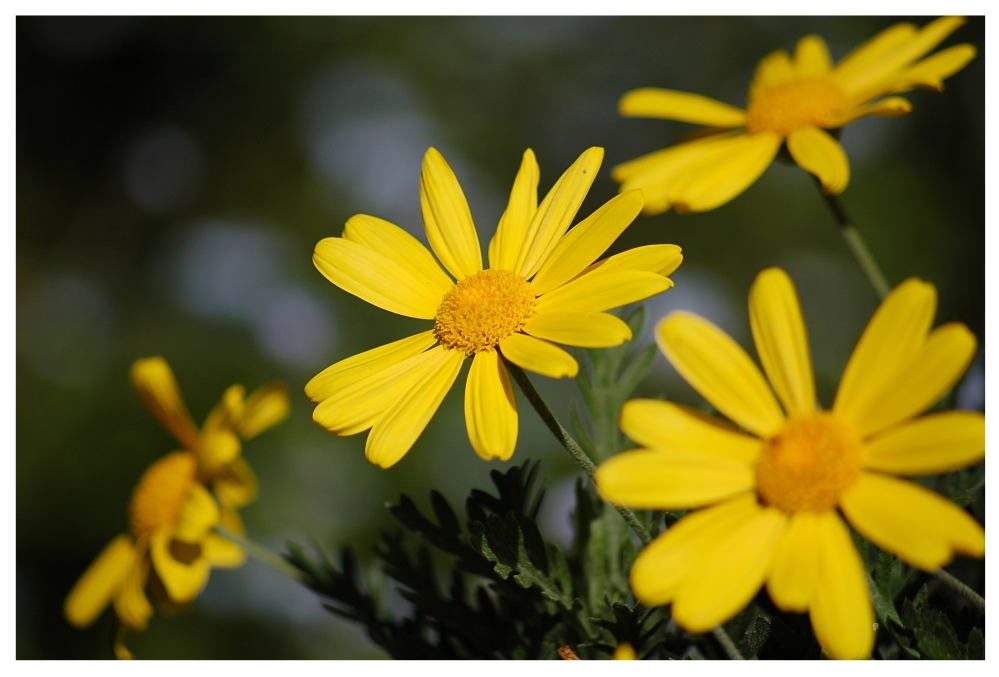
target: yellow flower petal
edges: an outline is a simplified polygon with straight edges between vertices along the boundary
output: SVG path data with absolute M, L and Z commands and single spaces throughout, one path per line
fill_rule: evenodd
M 831 71 L 832 63 L 825 41 L 818 35 L 809 35 L 799 40 L 796 46 L 794 58 L 795 70 L 799 76 L 808 77 L 824 76 Z
M 670 510 L 694 508 L 724 500 L 755 487 L 755 469 L 747 464 L 703 453 L 658 449 L 654 450 L 636 450 L 618 454 L 600 464 L 596 471 L 595 480 L 600 496 L 608 502 L 638 509 Z
M 904 92 L 918 87 L 933 89 L 940 92 L 943 88 L 943 80 L 964 68 L 976 55 L 976 50 L 972 45 L 962 44 L 941 51 L 921 61 L 898 76 L 895 81 L 885 87 L 885 92 Z
M 236 543 L 216 533 L 209 533 L 202 544 L 202 555 L 213 568 L 233 568 L 241 566 L 245 562 L 246 556 L 242 547 Z M 236 509 L 222 507 L 219 526 L 234 535 L 241 536 L 245 535 L 245 529 Z
M 782 138 L 774 132 L 761 132 L 734 137 L 726 144 L 717 146 L 713 152 L 687 167 L 669 191 L 669 198 L 677 212 L 692 212 L 705 211 L 725 204 L 742 192 L 762 174 L 774 159 L 782 143 Z
M 500 219 L 497 229 L 489 245 L 489 267 L 513 271 L 517 269 L 517 260 L 526 237 L 528 227 L 537 209 L 537 194 L 539 179 L 539 168 L 533 151 L 529 149 L 523 154 L 522 162 L 514 181 L 507 207 Z
M 661 274 L 638 270 L 620 271 L 613 269 L 595 268 L 595 269 L 557 288 L 538 298 L 536 310 L 538 316 L 553 312 L 600 312 L 646 299 L 673 287 L 673 282 Z
M 867 539 L 879 547 L 892 553 L 913 566 L 929 571 L 933 571 L 947 564 L 955 553 L 976 557 L 984 556 L 985 540 L 984 529 L 964 510 L 937 494 L 911 482 L 867 472 L 861 474 L 859 480 L 841 496 L 840 506 L 852 526 Z
M 137 546 L 136 556 L 120 588 L 115 592 L 114 599 L 115 612 L 123 626 L 133 630 L 141 630 L 146 628 L 148 621 L 153 612 L 152 606 L 145 593 L 145 589 L 148 578 L 150 563 L 148 558 L 140 554 Z
M 119 535 L 105 547 L 72 588 L 65 601 L 63 611 L 67 621 L 79 628 L 87 627 L 100 615 L 110 602 L 114 593 L 123 584 L 136 558 L 131 538 L 126 535 Z
M 856 107 L 849 110 L 835 118 L 827 121 L 824 126 L 828 128 L 837 128 L 867 116 L 892 117 L 898 117 L 908 114 L 912 109 L 912 105 L 907 99 L 900 97 L 890 97 L 878 101 L 866 106 Z
M 598 270 L 602 273 L 633 271 L 643 271 L 656 273 L 660 275 L 670 275 L 679 267 L 683 260 L 682 251 L 679 246 L 671 244 L 655 244 L 642 246 L 630 249 L 597 262 L 585 269 L 583 276 Z
M 170 551 L 171 545 L 170 533 L 162 529 L 153 533 L 150 544 L 150 552 L 154 569 L 162 582 L 171 602 L 183 604 L 194 599 L 202 590 L 208 579 L 210 567 L 205 557 L 196 557 L 188 563 L 178 561 Z
M 619 345 L 632 337 L 631 329 L 622 319 L 606 313 L 574 311 L 554 312 L 550 311 L 533 315 L 525 324 L 523 330 L 526 334 L 565 345 L 579 347 L 607 347 Z
M 688 577 L 676 592 L 672 607 L 672 615 L 675 622 L 689 632 L 699 633 L 706 632 L 727 621 L 751 601 L 761 587 L 770 568 L 776 544 L 787 524 L 787 515 L 774 508 L 764 508 L 757 511 L 739 527 L 722 536 L 702 562 L 696 573 Z
M 826 194 L 839 194 L 846 188 L 850 177 L 849 162 L 839 142 L 823 130 L 815 127 L 805 127 L 792 131 L 787 138 L 787 148 L 796 163 L 804 169 L 818 177 Z
M 957 17 L 943 17 L 932 22 L 892 49 L 883 53 L 877 61 L 870 63 L 861 71 L 842 84 L 847 95 L 857 100 L 862 100 L 875 97 L 885 93 L 899 73 L 933 49 L 949 35 L 964 23 L 964 19 Z
M 578 363 L 570 354 L 561 348 L 548 342 L 523 334 L 515 333 L 502 340 L 499 345 L 500 351 L 504 357 L 514 364 L 524 369 L 552 378 L 575 377 L 578 372 Z
M 526 278 L 531 278 L 545 262 L 562 236 L 566 233 L 598 172 L 603 159 L 604 149 L 597 147 L 592 147 L 583 152 L 558 180 L 540 204 L 527 230 L 514 272 Z
M 746 430 L 764 439 L 775 435 L 784 421 L 783 413 L 761 373 L 742 348 L 719 328 L 704 319 L 678 310 L 659 323 L 656 329 L 656 337 L 661 350 L 680 375 L 711 404 L 723 414 Z
M 757 98 L 759 92 L 791 79 L 795 78 L 795 68 L 788 54 L 783 50 L 776 50 L 762 59 L 755 71 L 749 87 L 749 101 Z
M 131 368 L 130 379 L 132 384 L 149 410 L 176 438 L 187 449 L 194 449 L 198 440 L 198 433 L 180 393 L 172 371 L 166 361 L 161 356 L 135 360 Z
M 397 364 L 432 347 L 437 342 L 432 329 L 364 352 L 338 362 L 325 369 L 309 381 L 305 387 L 305 393 L 314 402 L 319 402 L 336 394 L 341 388 L 366 378 L 392 365 Z
M 399 461 L 409 450 L 427 425 L 457 377 L 465 357 L 463 353 L 436 348 L 427 352 L 429 359 L 421 368 L 418 382 L 400 395 L 396 400 L 373 425 L 366 442 L 365 453 L 368 460 L 382 468 L 390 467 Z
M 518 417 L 515 397 L 506 369 L 502 364 L 498 352 L 490 350 L 477 353 L 474 357 L 467 378 L 465 392 L 465 421 L 470 442 L 478 455 L 485 460 L 495 459 L 508 460 L 514 452 L 518 433 Z
M 640 191 L 627 191 L 613 198 L 569 231 L 558 243 L 531 283 L 539 296 L 564 284 L 578 275 L 606 251 L 639 214 L 644 204 L 644 199 Z
M 852 354 L 842 377 L 833 408 L 837 415 L 855 422 L 883 396 L 887 385 L 894 382 L 896 375 L 923 345 L 932 322 L 936 307 L 936 292 L 933 286 L 912 277 L 895 288 L 881 304 L 871 319 Z
M 760 440 L 744 435 L 722 425 L 720 421 L 685 409 L 673 403 L 647 399 L 635 399 L 625 403 L 621 410 L 620 425 L 623 432 L 637 444 L 654 449 L 673 450 L 690 453 L 698 453 L 748 464 L 755 463 L 762 446 Z
M 868 657 L 873 649 L 875 637 L 874 614 L 867 585 L 866 570 L 846 527 L 834 512 L 818 514 L 816 521 L 816 539 L 821 546 L 820 560 L 821 572 L 809 610 L 813 631 L 820 644 L 830 657 L 840 659 L 862 659 Z
M 789 416 L 807 415 L 815 411 L 816 403 L 813 374 L 806 331 L 796 291 L 792 282 L 786 273 L 778 268 L 769 268 L 759 274 L 751 289 L 749 299 L 749 310 L 751 329 L 761 363 L 777 395 Z
M 434 350 L 427 350 L 390 364 L 344 385 L 318 404 L 313 413 L 313 420 L 337 435 L 352 435 L 368 429 L 411 388 L 423 378 L 438 355 Z
M 940 400 L 953 386 L 966 370 L 975 354 L 976 338 L 964 325 L 953 323 L 938 328 L 931 332 L 923 346 L 885 387 L 880 397 L 871 401 L 865 410 L 854 415 L 854 420 L 859 432 L 863 436 L 881 431 L 924 411 Z
M 635 596 L 645 605 L 652 607 L 665 605 L 671 602 L 678 588 L 690 575 L 696 575 L 707 562 L 707 557 L 719 540 L 750 519 L 759 512 L 755 494 L 747 493 L 713 507 L 697 511 L 684 517 L 656 539 L 637 556 L 630 573 L 630 583 Z
M 669 119 L 709 126 L 726 127 L 738 127 L 744 125 L 745 115 L 743 110 L 701 95 L 671 90 L 654 88 L 643 88 L 628 92 L 621 98 L 618 108 L 621 115 L 628 117 L 643 117 Z
M 899 23 L 886 28 L 870 40 L 857 47 L 839 62 L 834 69 L 832 76 L 834 80 L 840 87 L 844 87 L 870 69 L 904 44 L 910 41 L 916 33 L 916 27 L 910 23 Z
M 242 415 L 244 404 L 245 389 L 241 385 L 237 384 L 227 388 L 220 400 L 208 415 L 202 427 L 201 436 L 211 435 L 220 430 L 232 431 Z
M 290 410 L 290 406 L 287 388 L 283 383 L 271 383 L 257 390 L 246 399 L 241 418 L 235 430 L 242 439 L 247 440 L 252 438 L 286 419 Z
M 225 466 L 231 463 L 241 455 L 241 443 L 235 434 L 229 430 L 221 429 L 202 435 L 196 453 L 200 477 L 205 478 L 211 478 L 222 472 Z
M 953 411 L 930 415 L 898 425 L 865 442 L 865 468 L 900 475 L 920 475 L 950 472 L 976 463 L 984 457 L 985 443 L 985 419 L 982 413 L 964 411 Z
M 422 319 L 434 319 L 441 298 L 432 285 L 417 277 L 383 254 L 365 245 L 342 238 L 325 238 L 316 245 L 313 257 L 313 264 L 328 280 L 341 289 L 375 306 L 400 315 Z
M 454 278 L 459 280 L 482 270 L 482 260 L 479 240 L 465 196 L 451 168 L 440 153 L 434 148 L 430 148 L 425 154 L 420 182 L 421 190 L 420 196 L 426 234 L 431 247 L 444 266 Z
M 241 507 L 250 503 L 256 499 L 258 491 L 258 485 L 256 477 L 248 463 L 243 458 L 237 458 L 225 470 L 223 474 L 215 478 L 212 483 L 212 487 L 222 506 Z
M 371 216 L 361 214 L 351 217 L 344 226 L 343 238 L 367 247 L 383 255 L 420 282 L 427 290 L 429 294 L 439 299 L 453 286 L 453 282 L 422 243 L 405 230 L 387 221 Z
M 179 513 L 173 535 L 176 539 L 189 543 L 199 543 L 214 526 L 218 524 L 220 516 L 218 505 L 210 493 L 200 485 L 196 484 L 191 486 Z
M 799 512 L 790 516 L 788 526 L 783 532 L 775 547 L 773 566 L 767 581 L 767 589 L 776 606 L 782 610 L 802 613 L 806 611 L 813 597 L 818 582 L 821 563 L 821 544 L 818 521 L 822 518 L 819 513 Z

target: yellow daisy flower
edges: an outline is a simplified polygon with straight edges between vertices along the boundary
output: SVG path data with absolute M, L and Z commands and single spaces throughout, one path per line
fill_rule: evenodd
M 706 125 L 700 137 L 614 167 L 611 174 L 623 190 L 642 189 L 646 196 L 645 213 L 657 215 L 673 207 L 680 213 L 713 210 L 740 194 L 762 174 L 784 144 L 796 163 L 819 179 L 826 194 L 840 194 L 847 186 L 850 173 L 848 160 L 838 141 L 829 132 L 865 116 L 902 116 L 912 109 L 905 98 L 890 95 L 922 87 L 942 91 L 943 80 L 962 69 L 976 54 L 975 48 L 965 43 L 923 58 L 964 22 L 960 17 L 939 18 L 920 30 L 908 22 L 892 25 L 833 66 L 826 44 L 819 36 L 811 35 L 799 40 L 793 58 L 781 49 L 761 60 L 750 86 L 747 109 L 743 110 L 697 94 L 648 87 L 626 93 L 618 104 L 623 116 L 661 118 Z
M 984 530 L 968 513 L 935 493 L 892 475 L 914 476 L 946 472 L 976 463 L 984 457 L 984 416 L 977 412 L 951 411 L 919 417 L 953 386 L 973 358 L 977 340 L 964 325 L 953 323 L 930 330 L 936 307 L 935 287 L 913 278 L 898 286 L 878 308 L 849 360 L 831 411 L 818 409 L 806 333 L 794 286 L 784 271 L 772 267 L 759 275 L 749 297 L 751 330 L 770 387 L 749 356 L 720 329 L 696 315 L 676 311 L 657 325 L 657 344 L 682 377 L 742 431 L 668 402 L 633 399 L 621 413 L 621 429 L 642 448 L 613 457 L 598 468 L 595 482 L 601 495 L 610 502 L 634 508 L 664 510 L 703 508 L 684 517 L 639 554 L 631 572 L 631 587 L 640 601 L 653 607 L 672 603 L 673 619 L 690 632 L 705 632 L 725 622 L 745 606 L 765 583 L 772 600 L 783 611 L 808 612 L 819 644 L 834 658 L 863 658 L 872 651 L 874 618 L 864 567 L 844 520 L 868 540 L 913 566 L 931 572 L 947 564 L 955 553 L 975 557 L 984 556 Z
M 75 627 L 87 627 L 112 603 L 122 628 L 133 631 L 145 629 L 153 610 L 146 591 L 159 603 L 169 606 L 181 605 L 192 601 L 206 584 L 211 567 L 232 567 L 241 565 L 244 556 L 242 549 L 211 531 L 220 521 L 220 512 L 214 498 L 197 480 L 197 458 L 187 451 L 177 451 L 163 457 L 147 469 L 135 489 L 129 507 L 130 531 L 114 539 L 99 555 L 70 591 L 64 603 L 64 615 Z M 119 658 L 131 658 L 118 633 L 115 650 Z
M 540 171 L 532 151 L 525 152 L 505 211 L 488 248 L 489 267 L 484 269 L 478 236 L 464 195 L 450 166 L 434 147 L 425 155 L 421 176 L 421 203 L 426 234 L 433 254 L 405 230 L 373 216 L 356 215 L 347 222 L 342 236 L 323 239 L 316 246 L 313 261 L 320 272 L 336 286 L 380 308 L 404 316 L 433 321 L 433 327 L 415 335 L 360 354 L 330 366 L 306 384 L 306 395 L 317 404 L 312 418 L 334 434 L 351 435 L 370 429 L 365 449 L 368 461 L 387 469 L 407 454 L 455 381 L 466 357 L 473 357 L 465 386 L 465 420 L 471 445 L 482 459 L 508 459 L 514 451 L 518 430 L 518 414 L 508 373 L 500 356 L 525 369 L 554 378 L 576 376 L 578 362 L 557 344 L 584 347 L 616 346 L 632 337 L 626 322 L 604 311 L 653 296 L 673 286 L 666 276 L 680 266 L 681 249 L 671 244 L 640 247 L 595 262 L 641 211 L 643 200 L 640 191 L 623 192 L 568 230 L 601 165 L 603 149 L 590 147 L 562 176 L 539 205 L 536 197 Z
M 252 469 L 241 456 L 241 440 L 247 440 L 284 420 L 289 412 L 289 402 L 285 386 L 275 383 L 262 387 L 245 399 L 243 385 L 233 385 L 225 391 L 220 402 L 210 413 L 200 431 L 195 425 L 182 398 L 171 368 L 162 357 L 138 359 L 132 366 L 130 376 L 132 384 L 149 410 L 198 461 L 197 479 L 215 492 L 223 508 L 223 522 L 231 525 L 242 534 L 238 516 L 232 508 L 239 508 L 253 501 L 257 493 L 257 481 Z

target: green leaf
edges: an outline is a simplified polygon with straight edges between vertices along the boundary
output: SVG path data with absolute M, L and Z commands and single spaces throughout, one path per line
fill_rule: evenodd
M 769 620 L 762 616 L 758 616 L 750 627 L 746 633 L 746 643 L 752 651 L 754 655 L 759 656 L 761 652 L 766 645 L 772 635 L 771 624 Z
M 985 660 L 985 648 L 984 637 L 981 630 L 976 627 L 970 631 L 967 645 L 966 654 L 967 659 L 972 660 Z

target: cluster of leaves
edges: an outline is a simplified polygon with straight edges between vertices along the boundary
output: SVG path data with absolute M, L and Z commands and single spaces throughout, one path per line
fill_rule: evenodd
M 495 494 L 473 489 L 465 502 L 464 520 L 438 492 L 430 492 L 430 517 L 405 495 L 390 510 L 407 533 L 385 533 L 375 547 L 375 564 L 361 571 L 354 551 L 344 548 L 336 565 L 319 550 L 290 545 L 286 559 L 303 573 L 305 584 L 323 598 L 329 611 L 364 626 L 373 642 L 397 659 L 551 659 L 573 655 L 582 659 L 607 658 L 621 642 L 629 642 L 641 659 L 728 658 L 737 650 L 742 656 L 766 659 L 816 659 L 822 656 L 806 615 L 784 613 L 773 606 L 764 590 L 716 635 L 689 635 L 670 622 L 668 609 L 647 609 L 634 600 L 627 581 L 630 568 L 641 546 L 620 515 L 597 497 L 591 482 L 581 479 L 576 483 L 572 544 L 567 550 L 545 540 L 536 522 L 545 492 L 538 487 L 539 463 L 527 463 L 491 473 Z M 878 627 L 876 658 L 984 658 L 984 612 L 942 586 L 938 578 L 916 571 L 858 538 L 856 544 L 867 562 Z M 624 449 L 626 443 L 617 426 L 617 413 L 644 376 L 656 352 L 653 345 L 637 351 L 629 345 L 587 353 L 578 380 L 585 412 L 574 405 L 571 412 L 573 430 L 584 450 L 601 460 Z M 982 466 L 943 477 L 937 489 L 963 506 L 983 500 L 984 472 Z M 639 518 L 653 535 L 680 519 L 681 513 L 647 513 Z M 627 319 L 634 335 L 639 335 L 643 318 L 640 310 Z

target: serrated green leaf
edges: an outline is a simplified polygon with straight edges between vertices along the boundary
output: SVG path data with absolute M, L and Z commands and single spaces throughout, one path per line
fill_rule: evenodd
M 919 649 L 926 656 L 933 659 L 948 660 L 964 659 L 966 656 L 964 648 L 958 639 L 950 621 L 944 614 L 934 609 L 924 607 L 921 622 L 914 630 Z
M 870 590 L 872 601 L 878 622 L 883 625 L 891 621 L 904 628 L 902 621 L 895 607 L 890 589 L 890 568 L 883 572 L 887 582 L 883 583 L 876 578 L 872 579 L 868 573 L 868 586 Z M 879 565 L 883 559 L 879 557 Z M 881 553 L 882 557 L 888 553 Z
M 967 645 L 966 654 L 967 659 L 972 660 L 985 660 L 985 646 L 984 637 L 980 629 L 976 627 L 970 631 Z

